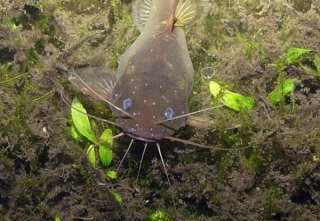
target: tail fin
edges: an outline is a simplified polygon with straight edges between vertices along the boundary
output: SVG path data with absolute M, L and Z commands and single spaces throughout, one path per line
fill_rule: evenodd
M 187 26 L 191 24 L 200 17 L 206 14 L 209 8 L 209 0 L 175 0 L 178 2 L 175 13 L 175 22 L 174 26 Z M 135 0 L 133 3 L 133 14 L 134 22 L 139 31 L 142 32 L 149 18 L 150 13 L 152 9 L 153 5 L 170 3 L 168 0 Z M 169 1 L 172 2 L 172 0 Z
M 209 0 L 179 0 L 179 2 L 176 9 L 176 13 L 175 15 L 176 21 L 174 25 L 175 26 L 184 27 L 189 25 L 193 23 L 197 18 L 202 17 L 206 14 L 209 8 Z

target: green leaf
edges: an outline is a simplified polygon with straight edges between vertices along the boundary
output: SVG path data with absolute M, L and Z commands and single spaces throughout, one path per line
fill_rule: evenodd
M 282 101 L 284 100 L 285 96 L 286 96 L 290 93 L 293 93 L 295 86 L 295 82 L 298 80 L 295 78 L 289 78 L 284 81 L 279 85 L 270 93 L 269 92 L 268 99 L 270 100 L 273 105 L 277 105 Z
M 56 214 L 55 219 L 54 221 L 61 221 L 61 218 L 57 215 Z
M 112 160 L 113 156 L 112 149 L 110 147 L 103 145 L 99 145 L 99 154 L 100 160 L 103 166 L 107 167 L 108 166 L 109 166 Z
M 156 210 L 149 214 L 148 219 L 148 221 L 169 221 L 170 219 L 168 215 L 168 214 L 163 211 L 159 210 Z
M 103 144 L 99 145 L 99 154 L 102 165 L 106 167 L 109 166 L 112 160 L 113 156 L 112 146 L 113 144 L 113 138 L 111 129 L 105 129 L 100 138 L 102 143 Z
M 316 67 L 317 71 L 317 75 L 320 75 L 320 56 L 317 54 L 316 54 L 313 60 L 314 63 Z
M 88 117 L 86 113 L 87 113 L 83 106 L 82 105 L 78 100 L 79 99 L 75 98 L 72 103 L 71 114 L 72 122 L 75 127 L 80 134 L 92 142 L 96 144 L 97 144 L 97 140 L 91 128 L 90 123 Z
M 91 163 L 95 168 L 96 165 L 96 158 L 95 149 L 95 145 L 90 145 L 87 150 L 87 152 L 88 158 Z
M 112 179 L 116 179 L 118 176 L 117 172 L 113 170 L 109 170 L 111 171 L 106 171 L 105 175 Z
M 113 137 L 112 130 L 110 129 L 105 129 L 100 138 L 100 140 L 105 144 L 109 144 L 107 145 L 113 146 Z
M 290 64 L 296 61 L 298 58 L 304 54 L 311 52 L 313 50 L 302 48 L 290 48 L 287 53 L 287 64 Z
M 239 111 L 244 108 L 252 109 L 254 106 L 254 102 L 253 98 L 246 96 L 233 92 L 230 91 L 224 88 L 216 82 L 214 81 L 210 81 L 209 85 L 211 94 L 215 97 L 226 106 L 234 110 Z
M 71 128 L 71 132 L 72 136 L 75 140 L 79 140 L 81 136 L 81 135 L 72 122 Z
M 117 192 L 110 190 L 108 191 L 111 193 L 112 193 L 116 200 L 120 203 L 122 203 L 123 200 L 122 199 L 121 195 Z

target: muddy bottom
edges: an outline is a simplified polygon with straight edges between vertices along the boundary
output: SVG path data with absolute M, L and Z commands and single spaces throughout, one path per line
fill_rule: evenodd
M 88 140 L 76 141 L 71 135 L 70 107 L 63 102 L 61 93 L 69 103 L 76 95 L 90 114 L 114 121 L 107 104 L 80 93 L 68 81 L 68 72 L 72 67 L 95 66 L 104 66 L 115 69 L 121 55 L 140 33 L 135 29 L 131 16 L 131 1 L 38 1 L 26 0 L 13 2 L 2 0 L 0 6 L 0 220 L 109 220 L 157 221 L 170 220 L 199 221 L 226 220 L 320 220 L 320 43 L 320 1 L 243 1 L 211 1 L 208 15 L 191 28 L 186 28 L 188 46 L 196 73 L 193 93 L 188 106 L 192 112 L 219 102 L 212 98 L 208 86 L 210 80 L 218 82 L 228 90 L 252 97 L 255 102 L 255 108 L 238 112 L 228 108 L 221 108 L 199 114 L 199 118 L 210 123 L 209 127 L 200 130 L 187 126 L 176 132 L 175 137 L 213 147 L 209 148 L 163 140 L 160 144 L 170 183 L 169 184 L 155 144 L 148 145 L 138 179 L 137 178 L 144 143 L 135 142 L 119 169 L 117 180 L 105 175 L 106 171 L 116 170 L 131 140 L 125 135 L 114 140 L 113 160 L 110 167 L 104 167 L 100 164 L 93 166 L 87 156 Z M 277 104 L 273 104 L 268 95 L 285 80 L 295 78 L 293 91 L 282 97 Z M 113 130 L 114 135 L 121 133 L 121 129 L 91 118 L 92 129 L 99 135 L 107 126 Z M 311 51 L 288 63 L 288 51 L 293 48 L 305 48 Z M 205 73 L 211 79 L 202 79 L 201 74 Z

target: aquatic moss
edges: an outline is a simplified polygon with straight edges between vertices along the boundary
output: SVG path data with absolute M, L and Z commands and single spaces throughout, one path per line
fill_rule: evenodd
M 243 35 L 245 34 L 237 33 L 237 37 L 238 41 L 245 45 L 245 49 L 244 54 L 246 58 L 248 61 L 252 61 L 254 57 L 258 55 L 263 63 L 268 63 L 270 59 L 267 54 L 266 55 L 265 49 L 262 43 L 258 42 L 258 40 L 257 40 L 261 32 L 264 32 L 264 29 L 262 28 L 252 35 L 252 37 L 247 36 Z
M 289 40 L 290 37 L 294 35 L 294 34 L 298 29 L 298 25 L 299 25 L 295 19 L 293 17 L 289 16 L 285 16 L 280 25 L 280 34 L 281 34 L 279 38 L 285 42 Z
M 245 150 L 245 153 L 243 158 L 242 158 L 244 162 L 248 169 L 254 172 L 260 172 L 263 167 L 263 158 L 257 150 L 258 149 L 253 148 L 250 150 Z
M 272 184 L 269 189 L 267 193 L 267 195 L 265 199 L 266 210 L 264 213 L 264 215 L 265 219 L 270 220 L 272 220 L 274 216 L 278 216 L 277 215 L 282 213 L 282 211 L 277 204 L 278 201 L 282 200 L 283 196 L 283 193 L 281 189 L 274 184 Z

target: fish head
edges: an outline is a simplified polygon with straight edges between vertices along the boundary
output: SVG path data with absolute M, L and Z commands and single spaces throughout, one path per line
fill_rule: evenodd
M 122 111 L 112 108 L 113 114 L 117 122 L 126 134 L 135 139 L 147 142 L 155 142 L 161 140 L 167 136 L 171 136 L 176 130 L 185 125 L 185 117 L 174 119 L 170 119 L 187 113 L 187 92 L 181 88 L 177 80 L 171 78 L 169 79 L 164 76 L 145 77 L 146 75 L 136 76 L 138 75 L 125 75 L 122 76 L 114 89 L 113 97 L 112 99 L 115 106 L 119 107 L 129 115 L 122 114 Z

